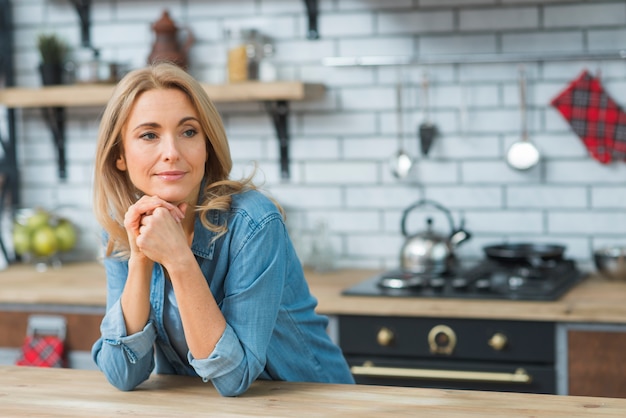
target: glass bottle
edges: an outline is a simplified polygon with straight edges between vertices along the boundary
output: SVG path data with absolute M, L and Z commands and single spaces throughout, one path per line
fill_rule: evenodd
M 245 43 L 245 47 L 247 62 L 247 80 L 259 80 L 259 65 L 262 55 L 260 35 L 257 29 L 248 29 L 243 32 Z
M 265 82 L 270 82 L 278 80 L 277 72 L 277 68 L 274 61 L 274 45 L 269 41 L 263 44 L 263 57 L 261 60 L 259 67 L 259 80 Z
M 335 265 L 335 253 L 331 242 L 327 222 L 324 220 L 320 220 L 316 223 L 315 234 L 313 238 L 309 262 L 314 271 L 322 273 L 332 271 Z

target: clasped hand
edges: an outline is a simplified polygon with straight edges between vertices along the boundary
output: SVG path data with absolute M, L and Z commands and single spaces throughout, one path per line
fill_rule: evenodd
M 182 203 L 175 205 L 156 196 L 143 196 L 134 204 L 129 207 L 125 215 L 124 223 L 128 236 L 131 253 L 131 257 L 143 256 L 155 262 L 165 265 L 170 261 L 174 261 L 181 250 L 188 248 L 188 241 L 182 223 L 188 203 Z

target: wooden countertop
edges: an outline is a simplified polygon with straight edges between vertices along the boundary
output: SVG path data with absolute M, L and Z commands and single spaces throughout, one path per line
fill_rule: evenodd
M 44 272 L 38 272 L 33 265 L 25 264 L 13 264 L 8 269 L 0 271 L 0 305 L 31 305 L 35 304 L 46 305 L 91 306 L 105 307 L 106 303 L 106 279 L 103 265 L 96 262 L 91 263 L 68 263 L 57 269 L 51 268 Z
M 626 282 L 615 282 L 592 276 L 584 280 L 557 301 L 527 301 L 427 298 L 371 297 L 340 295 L 342 290 L 375 275 L 377 271 L 359 270 L 346 270 L 323 275 L 308 273 L 307 278 L 313 293 L 319 300 L 318 311 L 329 315 L 350 314 L 385 316 L 405 316 L 489 319 L 531 320 L 540 321 L 618 323 L 626 323 Z
M 377 271 L 367 270 L 341 270 L 321 275 L 310 271 L 306 272 L 311 291 L 318 299 L 318 312 L 328 315 L 350 314 L 363 315 L 433 317 L 526 320 L 572 322 L 626 323 L 626 282 L 613 282 L 594 277 L 587 278 L 558 301 L 539 302 L 451 299 L 429 298 L 406 298 L 342 296 L 341 291 L 374 275 Z M 31 265 L 13 265 L 0 273 L 0 305 L 25 305 L 40 304 L 82 306 L 104 306 L 106 301 L 105 278 L 104 269 L 101 264 L 94 262 L 68 264 L 57 270 L 53 269 L 43 273 L 36 272 Z
M 373 386 L 257 381 L 240 397 L 221 397 L 210 383 L 204 383 L 198 378 L 178 376 L 154 376 L 134 391 L 122 392 L 110 385 L 99 371 L 8 366 L 0 368 L 0 392 L 2 416 L 21 417 L 45 416 L 50 417 L 110 417 L 122 414 L 140 417 L 204 416 L 237 417 L 247 416 L 298 417 L 311 416 L 322 417 L 409 416 L 442 417 L 586 417 L 626 417 L 626 399 L 449 390 Z

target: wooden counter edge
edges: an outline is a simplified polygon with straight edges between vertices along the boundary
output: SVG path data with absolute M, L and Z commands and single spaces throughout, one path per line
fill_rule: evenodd
M 2 411 L 10 416 L 31 416 L 45 413 L 45 416 L 78 416 L 103 417 L 123 411 L 128 415 L 158 417 L 162 416 L 208 414 L 239 416 L 330 416 L 352 417 L 373 416 L 395 416 L 409 413 L 432 417 L 491 417 L 566 416 L 623 417 L 626 412 L 626 399 L 585 397 L 399 387 L 268 381 L 257 381 L 240 397 L 221 397 L 212 385 L 196 377 L 153 375 L 135 390 L 128 392 L 119 391 L 108 383 L 101 372 L 92 370 L 59 369 L 7 366 L 0 366 L 0 392 L 3 396 Z

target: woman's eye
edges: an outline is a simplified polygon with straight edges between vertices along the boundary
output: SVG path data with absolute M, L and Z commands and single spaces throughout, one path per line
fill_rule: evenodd
M 197 133 L 198 132 L 194 129 L 189 129 L 183 132 L 183 136 L 190 138 L 196 135 Z
M 150 140 L 156 139 L 156 134 L 155 134 L 151 132 L 146 132 L 140 136 L 140 138 Z

